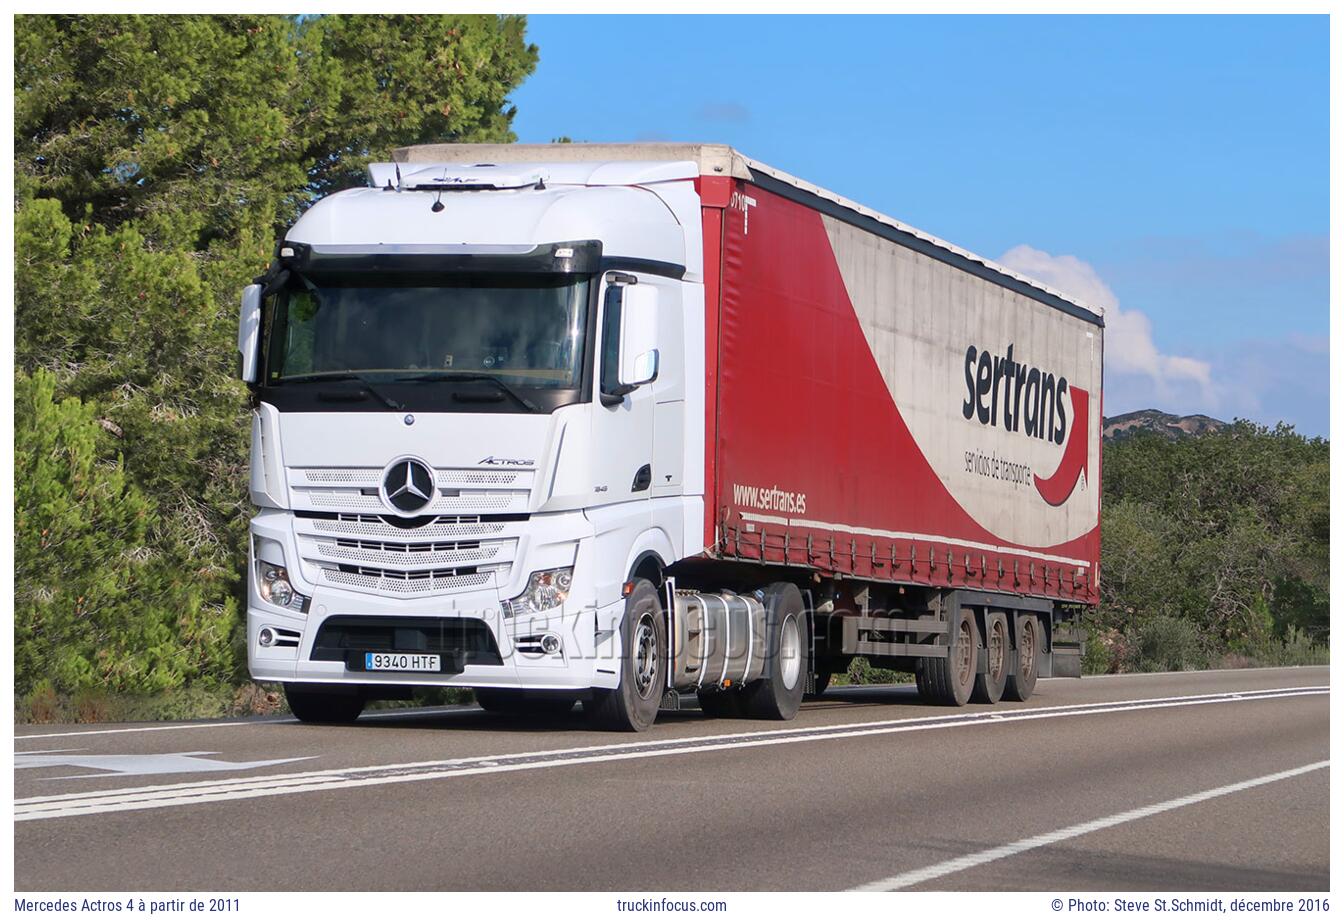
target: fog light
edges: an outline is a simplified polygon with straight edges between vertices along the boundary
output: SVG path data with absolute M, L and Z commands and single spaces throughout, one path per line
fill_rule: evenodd
M 274 645 L 277 639 L 275 631 L 270 627 L 263 627 L 258 634 L 258 642 L 260 646 L 268 648 Z
M 542 651 L 547 654 L 556 654 L 560 649 L 561 645 L 561 641 L 559 637 L 553 634 L 546 634 L 542 636 L 540 644 Z

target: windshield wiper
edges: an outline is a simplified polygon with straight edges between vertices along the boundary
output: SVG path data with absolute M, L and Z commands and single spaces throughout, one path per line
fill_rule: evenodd
M 428 373 L 401 376 L 393 379 L 399 382 L 441 382 L 458 380 L 485 381 L 495 384 L 501 392 L 508 395 L 525 408 L 533 412 L 541 412 L 539 406 L 494 374 L 474 372 L 426 372 Z
M 362 384 L 366 392 L 392 409 L 400 411 L 405 408 L 403 404 L 397 402 L 383 393 L 367 378 L 354 372 L 324 373 L 316 373 L 290 376 L 282 378 L 282 382 L 330 381 L 355 380 Z

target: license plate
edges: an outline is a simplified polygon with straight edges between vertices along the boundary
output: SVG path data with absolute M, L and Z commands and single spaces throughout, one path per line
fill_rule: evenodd
M 440 656 L 436 654 L 402 653 L 365 653 L 364 661 L 365 671 L 393 671 L 438 672 L 441 668 Z

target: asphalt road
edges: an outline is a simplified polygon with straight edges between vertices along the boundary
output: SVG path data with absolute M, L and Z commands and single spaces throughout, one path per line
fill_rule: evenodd
M 906 889 L 1092 891 L 1323 890 L 1329 887 L 1328 669 L 1320 667 L 1045 680 L 1030 703 L 950 709 L 923 705 L 911 686 L 831 689 L 790 723 L 709 720 L 696 710 L 664 715 L 651 733 L 635 736 L 588 732 L 579 714 L 551 723 L 495 717 L 472 707 L 368 714 L 352 727 L 306 726 L 287 719 L 121 726 L 21 726 L 16 729 L 15 884 L 17 890 L 614 890 L 640 892 L 761 890 Z

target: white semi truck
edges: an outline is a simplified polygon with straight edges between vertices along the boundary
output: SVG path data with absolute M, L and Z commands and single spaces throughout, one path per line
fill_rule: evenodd
M 244 291 L 239 336 L 241 375 L 252 391 L 251 526 L 247 644 L 252 676 L 284 684 L 292 711 L 303 721 L 354 721 L 369 699 L 404 697 L 416 686 L 473 687 L 482 706 L 493 711 L 564 711 L 579 703 L 603 727 L 640 731 L 691 690 L 708 715 L 787 719 L 855 655 L 914 672 L 922 695 L 945 704 L 1027 698 L 1039 674 L 1076 674 L 1079 649 L 1059 623 L 1098 595 L 1101 314 L 1031 280 L 719 145 L 645 145 L 442 145 L 408 148 L 369 168 L 369 185 L 318 200 L 278 242 L 272 268 Z

